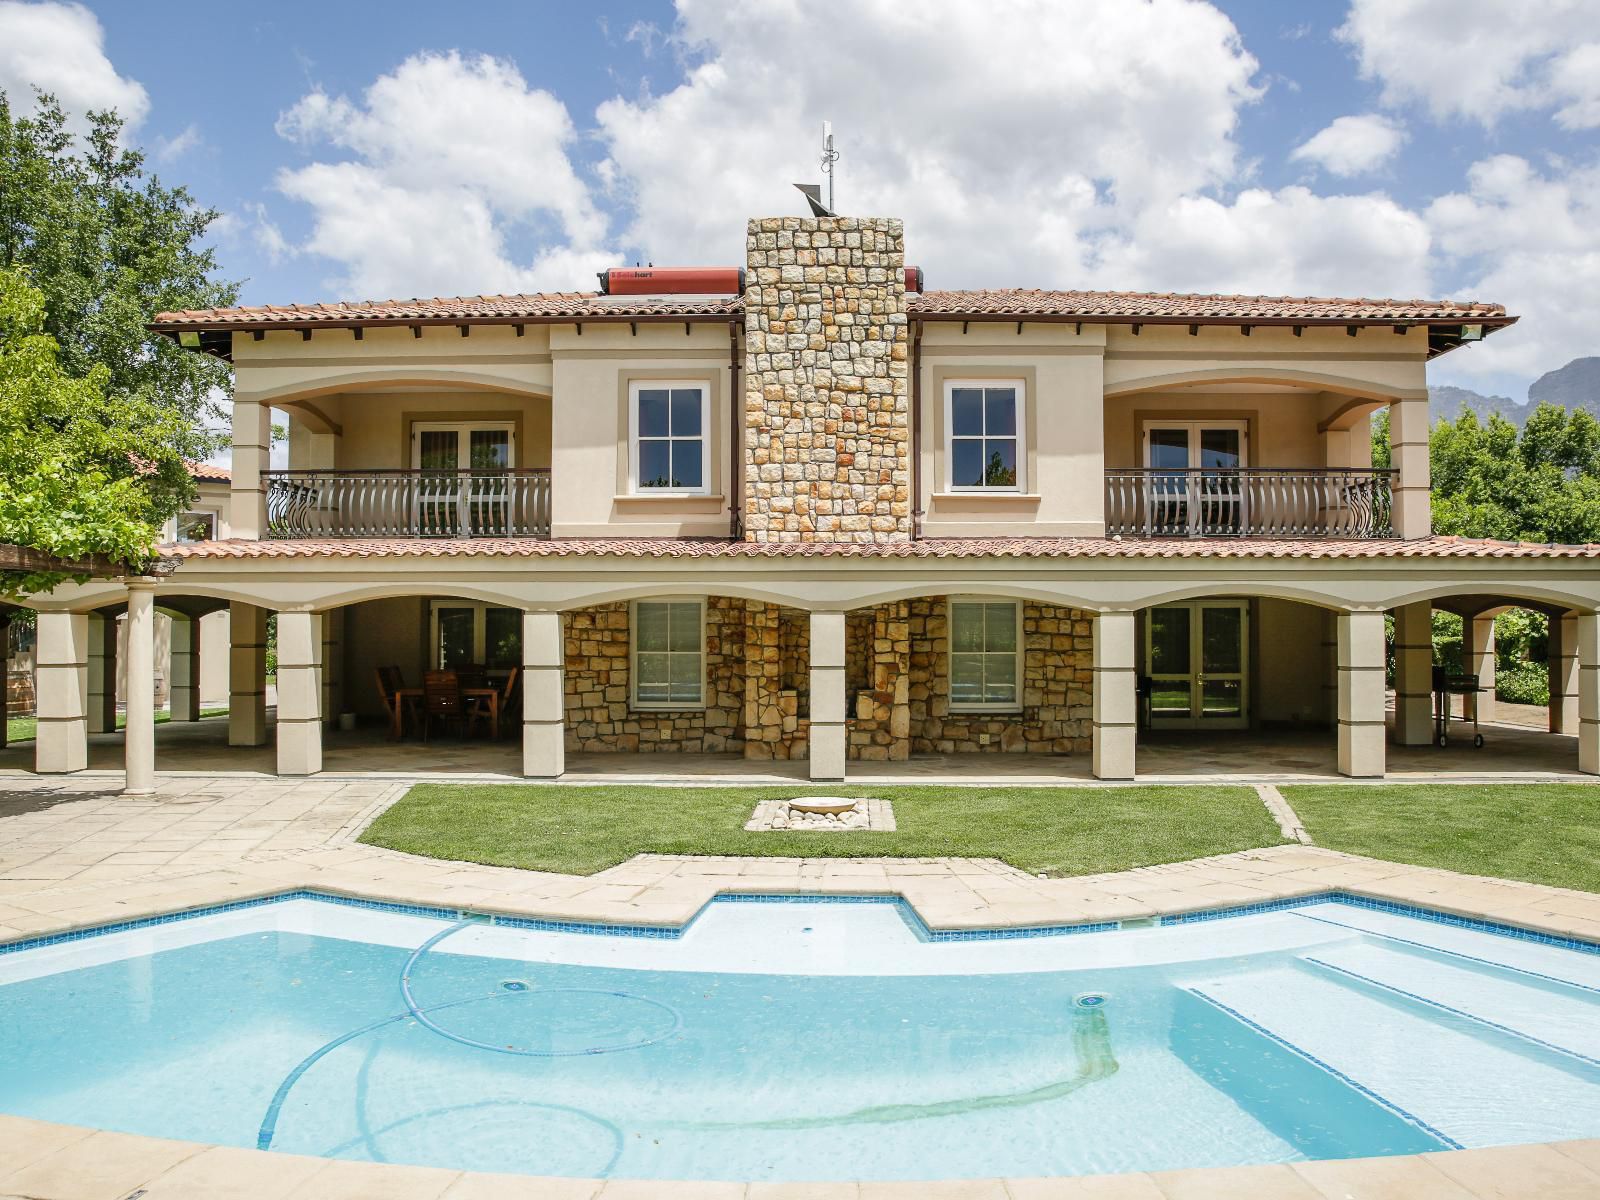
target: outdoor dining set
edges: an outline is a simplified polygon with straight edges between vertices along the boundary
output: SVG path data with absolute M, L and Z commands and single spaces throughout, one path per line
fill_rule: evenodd
M 469 739 L 478 731 L 497 741 L 501 735 L 503 715 L 513 711 L 520 668 L 512 667 L 502 680 L 491 679 L 488 669 L 477 664 L 424 672 L 421 687 L 407 686 L 399 666 L 376 667 L 375 683 L 390 723 L 391 738 L 401 741 L 410 730 L 420 729 L 423 740 L 428 741 L 436 725 Z

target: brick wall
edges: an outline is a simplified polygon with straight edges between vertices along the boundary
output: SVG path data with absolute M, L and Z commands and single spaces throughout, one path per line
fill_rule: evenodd
M 769 218 L 751 220 L 747 226 L 745 424 L 746 459 L 743 530 L 747 542 L 899 542 L 910 538 L 910 445 L 903 231 L 899 220 L 874 218 Z

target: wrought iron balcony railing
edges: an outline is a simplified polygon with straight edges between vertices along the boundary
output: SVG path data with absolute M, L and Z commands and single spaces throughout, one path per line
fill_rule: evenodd
M 1106 471 L 1106 531 L 1108 536 L 1311 538 L 1383 538 L 1393 536 L 1391 518 L 1394 471 L 1365 469 L 1115 469 Z
M 547 468 L 489 470 L 284 470 L 265 473 L 268 537 L 275 539 L 436 537 L 443 538 L 550 537 L 551 476 Z

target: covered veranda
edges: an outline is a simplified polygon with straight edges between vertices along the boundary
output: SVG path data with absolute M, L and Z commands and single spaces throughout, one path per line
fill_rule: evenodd
M 1494 547 L 1442 539 L 1340 550 L 1319 542 L 1313 571 L 1300 544 L 1222 543 L 1176 558 L 1167 546 L 1062 538 L 1023 554 L 952 557 L 949 547 L 916 542 L 891 554 L 870 546 L 829 548 L 799 571 L 771 560 L 774 549 L 708 542 L 694 555 L 610 544 L 470 546 L 363 545 L 357 564 L 328 544 L 205 544 L 185 548 L 181 569 L 169 576 L 75 583 L 39 599 L 39 738 L 6 751 L 0 768 L 49 774 L 124 769 L 130 793 L 154 788 L 156 772 L 438 776 L 578 780 L 618 779 L 1017 782 L 1334 778 L 1548 778 L 1600 772 L 1600 575 L 1587 552 L 1545 547 L 1511 557 Z M 1072 609 L 1084 615 L 1092 645 L 1092 735 L 1087 753 L 916 754 L 904 760 L 864 761 L 849 755 L 849 613 L 928 595 L 989 596 Z M 573 752 L 568 744 L 563 613 L 635 599 L 709 595 L 780 605 L 803 624 L 810 725 L 803 758 L 754 761 L 728 754 Z M 1331 613 L 1335 731 L 1248 729 L 1209 739 L 1147 734 L 1140 729 L 1138 619 L 1152 605 L 1205 596 L 1268 596 L 1316 605 Z M 388 596 L 466 597 L 520 612 L 521 736 L 499 741 L 391 742 L 379 726 L 340 731 L 336 657 L 327 654 L 351 605 Z M 1572 688 L 1561 685 L 1563 729 L 1552 734 L 1505 722 L 1493 725 L 1488 748 L 1431 746 L 1431 717 L 1418 705 L 1420 643 L 1398 638 L 1398 694 L 1391 712 L 1385 693 L 1386 612 L 1410 630 L 1429 606 L 1465 595 L 1559 607 Z M 90 616 L 126 604 L 129 678 L 151 679 L 150 625 L 157 605 L 173 611 L 196 602 L 228 604 L 233 635 L 230 715 L 157 725 L 147 688 L 130 687 L 124 732 L 92 732 L 89 709 Z M 265 618 L 278 613 L 276 707 L 268 709 L 264 672 Z

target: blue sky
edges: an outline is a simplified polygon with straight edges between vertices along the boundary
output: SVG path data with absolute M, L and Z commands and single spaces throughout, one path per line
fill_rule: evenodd
M 1510 10 L 1490 0 L 1380 0 L 1295 4 L 1257 0 L 925 0 L 702 0 L 595 4 L 407 3 L 214 5 L 201 18 L 176 6 L 0 0 L 0 86 L 16 97 L 37 83 L 75 107 L 116 104 L 159 173 L 226 214 L 215 236 L 225 274 L 244 280 L 245 303 L 588 287 L 608 262 L 736 263 L 745 216 L 799 211 L 789 183 L 814 177 L 821 120 L 836 124 L 841 209 L 906 217 L 908 250 L 935 286 L 1020 286 L 1468 297 L 1502 301 L 1525 318 L 1517 329 L 1440 362 L 1434 379 L 1522 397 L 1534 377 L 1600 344 L 1600 0 L 1537 0 Z

